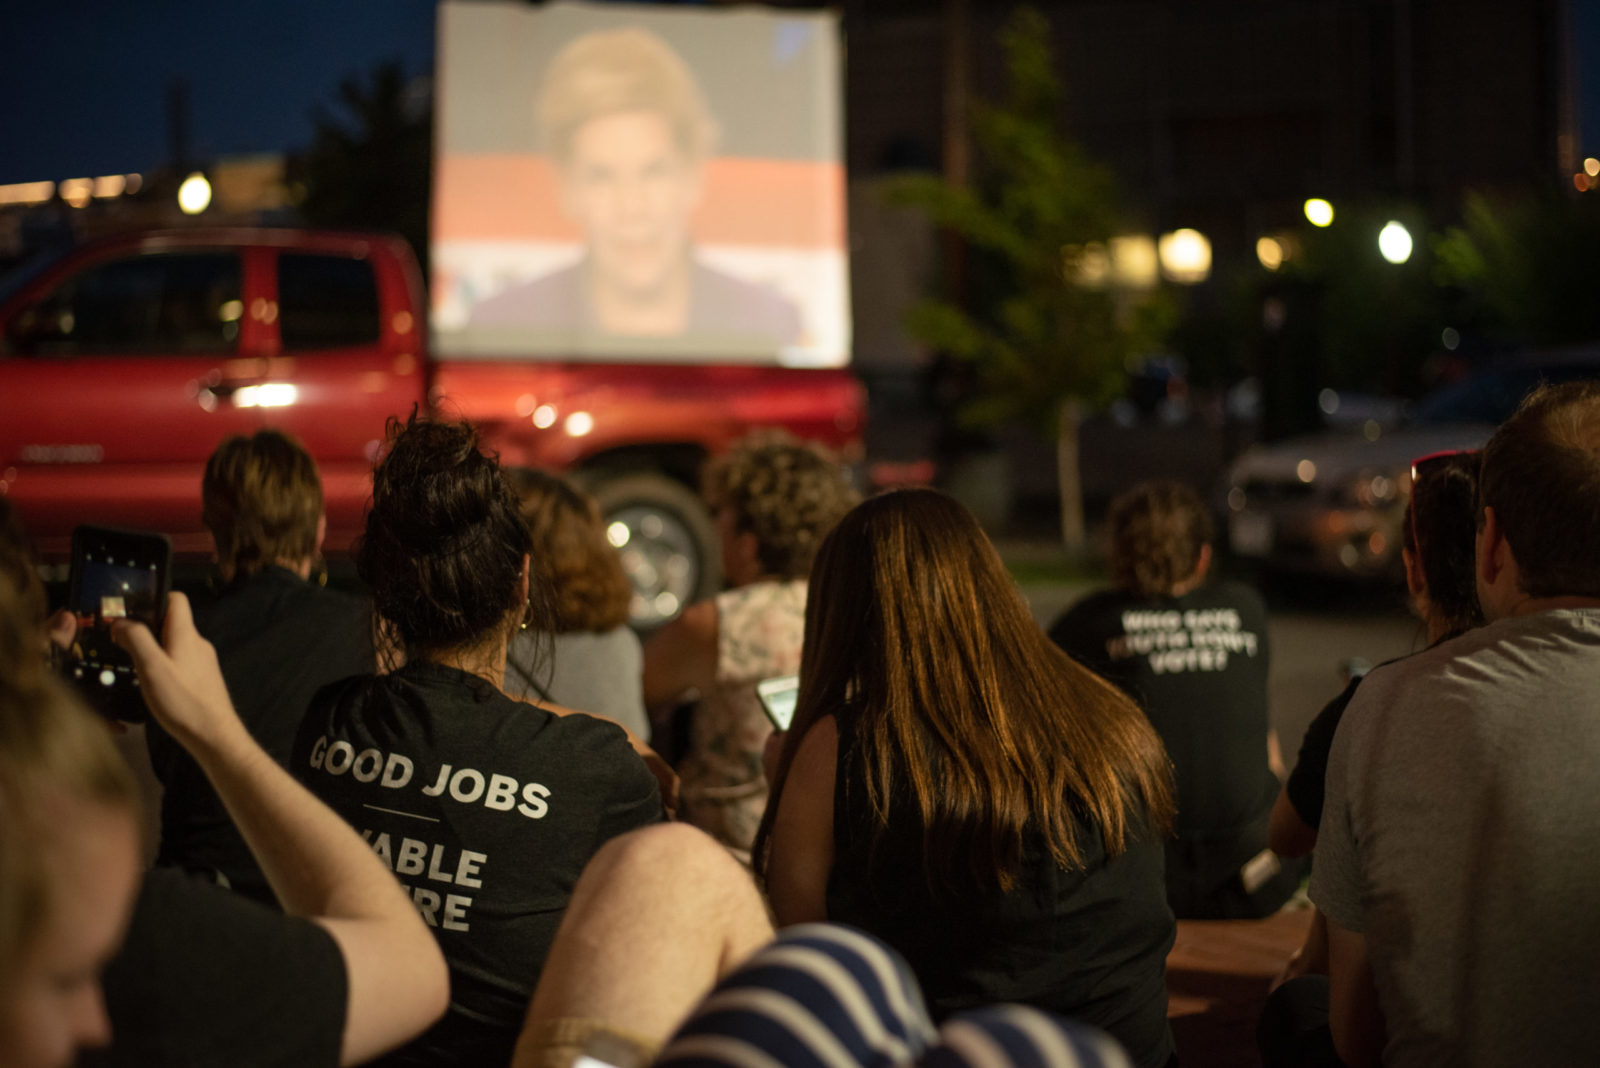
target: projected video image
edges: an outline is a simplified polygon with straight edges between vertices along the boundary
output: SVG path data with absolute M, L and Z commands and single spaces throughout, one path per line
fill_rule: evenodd
M 111 620 L 124 618 L 135 619 L 152 626 L 159 614 L 160 579 L 155 565 L 118 561 L 103 554 L 89 553 L 84 557 L 78 601 L 73 607 L 78 625 L 75 653 L 79 674 L 105 674 L 104 685 L 111 685 L 115 674 L 131 675 L 131 659 L 110 639 Z
M 438 351 L 454 356 L 763 362 L 825 367 L 847 362 L 849 337 L 835 23 L 826 15 L 733 11 L 685 12 L 625 6 L 458 4 L 441 6 L 438 153 L 434 205 L 432 322 Z

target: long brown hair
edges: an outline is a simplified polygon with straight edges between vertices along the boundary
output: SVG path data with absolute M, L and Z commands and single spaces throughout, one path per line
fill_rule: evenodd
M 810 579 L 796 716 L 783 749 L 754 852 L 764 873 L 774 818 L 789 768 L 806 731 L 822 717 L 850 708 L 855 733 L 840 738 L 840 749 L 864 777 L 873 824 L 881 831 L 889 826 L 892 806 L 912 801 L 923 836 L 924 866 L 930 880 L 950 887 L 976 880 L 979 888 L 1009 890 L 1022 870 L 1026 833 L 1038 833 L 1060 866 L 1080 869 L 1088 852 L 1083 833 L 1101 835 L 1107 856 L 1118 856 L 1140 833 L 1166 834 L 1173 817 L 1172 772 L 1160 739 L 1130 700 L 1049 643 L 975 518 L 958 502 L 931 490 L 899 490 L 870 499 L 846 515 L 822 543 Z

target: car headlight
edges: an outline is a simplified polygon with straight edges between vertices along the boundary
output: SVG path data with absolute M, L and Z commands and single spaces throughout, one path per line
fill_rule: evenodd
M 1407 483 L 1394 472 L 1374 471 L 1369 469 L 1362 471 L 1341 487 L 1338 495 L 1340 502 L 1346 506 L 1364 508 L 1379 508 L 1387 506 L 1399 500 Z

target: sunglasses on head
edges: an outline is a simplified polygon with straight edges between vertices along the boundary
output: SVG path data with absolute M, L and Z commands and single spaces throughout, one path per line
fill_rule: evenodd
M 1413 549 L 1413 553 L 1420 568 L 1421 556 L 1420 541 L 1417 530 L 1416 488 L 1419 481 L 1430 472 L 1440 470 L 1446 467 L 1456 458 L 1476 455 L 1477 450 L 1442 450 L 1414 459 L 1411 464 L 1411 485 L 1409 497 L 1409 515 Z

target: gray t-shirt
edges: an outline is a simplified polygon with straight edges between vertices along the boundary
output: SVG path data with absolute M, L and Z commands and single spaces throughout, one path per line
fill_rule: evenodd
M 1333 741 L 1310 894 L 1330 922 L 1364 935 L 1388 1034 L 1385 1065 L 1591 1064 L 1595 1058 L 1594 1017 L 1600 1006 L 1600 609 L 1570 609 L 1502 620 L 1370 673 L 1357 691 Z
M 642 645 L 634 632 L 624 625 L 604 633 L 572 632 L 543 637 L 528 631 L 517 634 L 509 649 L 505 685 L 506 692 L 517 697 L 548 700 L 564 707 L 592 713 L 619 723 L 647 742 L 652 734 L 642 699 Z

